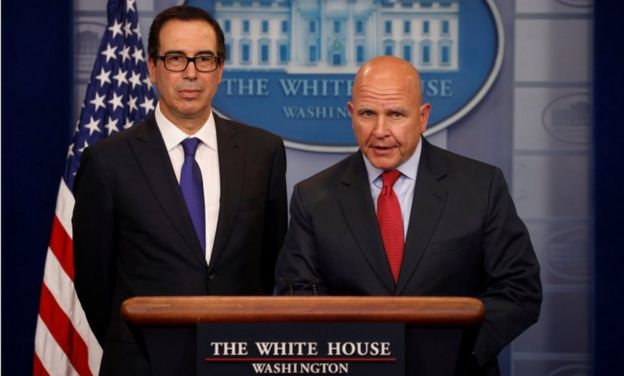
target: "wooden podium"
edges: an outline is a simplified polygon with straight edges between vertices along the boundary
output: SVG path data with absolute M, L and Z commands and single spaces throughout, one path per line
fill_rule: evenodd
M 194 327 L 199 323 L 309 323 L 313 322 L 392 323 L 406 323 L 406 374 L 423 376 L 432 375 L 454 375 L 466 360 L 461 355 L 470 350 L 476 331 L 484 315 L 484 306 L 478 299 L 463 297 L 354 297 L 322 296 L 300 297 L 287 296 L 271 297 L 231 297 L 204 296 L 200 297 L 137 297 L 126 300 L 122 306 L 122 315 L 127 322 L 139 328 L 157 328 L 164 327 L 169 329 Z

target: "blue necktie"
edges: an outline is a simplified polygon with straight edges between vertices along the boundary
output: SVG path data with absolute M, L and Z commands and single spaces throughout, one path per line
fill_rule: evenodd
M 186 138 L 182 143 L 185 156 L 184 162 L 182 166 L 180 180 L 180 187 L 188 209 L 194 227 L 202 248 L 205 252 L 205 213 L 203 187 L 202 174 L 199 166 L 195 159 L 195 154 L 200 141 L 198 138 Z

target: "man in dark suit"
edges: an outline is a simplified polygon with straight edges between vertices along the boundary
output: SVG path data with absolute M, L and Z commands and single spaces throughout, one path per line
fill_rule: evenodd
M 414 345 L 423 356 L 415 360 L 407 353 L 408 363 L 427 374 L 499 374 L 496 355 L 519 334 L 538 319 L 541 300 L 539 266 L 525 226 L 518 217 L 503 176 L 499 169 L 432 146 L 422 136 L 427 124 L 431 105 L 422 103 L 420 77 L 412 65 L 395 57 L 384 56 L 372 59 L 361 67 L 354 81 L 352 101 L 348 105 L 359 150 L 339 163 L 296 185 L 291 202 L 291 222 L 276 270 L 278 292 L 284 294 L 467 296 L 480 298 L 485 304 L 485 318 L 480 328 L 458 334 L 440 331 L 426 339 L 419 337 Z
M 76 200 L 73 222 L 75 262 L 75 286 L 89 323 L 104 351 L 100 375 L 193 375 L 196 363 L 194 328 L 138 328 L 127 325 L 120 316 L 120 305 L 127 298 L 144 295 L 264 295 L 272 293 L 274 286 L 274 265 L 286 231 L 287 219 L 285 176 L 286 163 L 283 143 L 280 138 L 267 132 L 221 118 L 211 111 L 211 102 L 222 76 L 225 48 L 223 33 L 215 20 L 203 10 L 185 6 L 166 9 L 156 17 L 151 27 L 148 45 L 148 67 L 150 78 L 160 92 L 160 100 L 155 111 L 144 123 L 105 140 L 85 150 L 74 188 Z M 188 194 L 200 193 L 194 202 L 188 200 Z M 187 150 L 189 140 L 194 146 Z

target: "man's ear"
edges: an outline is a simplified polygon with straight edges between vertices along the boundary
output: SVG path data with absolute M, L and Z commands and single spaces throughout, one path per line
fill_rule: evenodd
M 430 113 L 431 107 L 430 103 L 425 103 L 421 105 L 420 110 L 421 133 L 424 133 L 428 125 L 428 121 Z
M 152 57 L 148 57 L 147 66 L 150 79 L 151 83 L 155 85 L 156 83 L 156 76 L 157 78 L 156 72 L 157 66 L 156 68 L 157 60 L 152 59 Z

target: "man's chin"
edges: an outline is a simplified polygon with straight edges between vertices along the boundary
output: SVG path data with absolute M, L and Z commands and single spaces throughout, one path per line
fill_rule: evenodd
M 205 116 L 206 111 L 207 112 L 205 108 L 198 106 L 193 105 L 189 105 L 189 103 L 185 104 L 187 105 L 182 105 L 178 107 L 178 111 L 182 117 L 187 118 L 194 118 L 201 117 Z
M 399 159 L 391 156 L 387 157 L 383 157 L 367 155 L 369 162 L 376 168 L 384 170 L 391 170 L 396 168 L 399 164 Z

